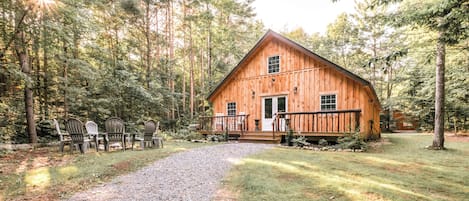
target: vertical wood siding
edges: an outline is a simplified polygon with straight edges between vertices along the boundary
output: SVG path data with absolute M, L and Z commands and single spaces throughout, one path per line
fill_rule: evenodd
M 244 112 L 249 115 L 249 130 L 254 130 L 254 119 L 261 119 L 262 101 L 262 97 L 282 95 L 287 96 L 288 106 L 288 112 L 320 111 L 320 95 L 329 94 L 336 94 L 337 102 L 337 110 L 356 109 L 361 109 L 360 124 L 362 134 L 370 138 L 371 129 L 370 120 L 373 120 L 374 133 L 380 133 L 379 126 L 379 109 L 378 104 L 373 103 L 372 92 L 367 87 L 337 71 L 334 67 L 332 67 L 298 51 L 290 46 L 275 39 L 269 41 L 259 48 L 245 64 L 245 66 L 241 66 L 231 79 L 226 81 L 221 89 L 211 99 L 215 113 L 221 113 L 226 114 L 226 104 L 229 102 L 236 102 L 237 106 L 237 113 Z M 268 74 L 267 69 L 268 56 L 280 55 L 280 72 L 275 74 Z M 297 93 L 293 92 L 295 87 L 297 87 Z M 251 97 L 254 91 L 255 97 Z M 340 125 L 343 127 L 347 125 Z

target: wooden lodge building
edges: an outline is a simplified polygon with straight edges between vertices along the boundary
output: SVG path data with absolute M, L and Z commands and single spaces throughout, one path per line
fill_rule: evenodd
M 199 130 L 202 134 L 223 134 L 238 135 L 240 141 L 261 141 L 278 143 L 290 128 L 295 135 L 308 136 L 320 138 L 331 138 L 348 135 L 355 132 L 359 129 L 361 136 L 368 139 L 380 136 L 379 114 L 381 109 L 380 103 L 372 85 L 366 80 L 339 66 L 281 35 L 269 30 L 209 95 L 208 100 L 212 103 L 214 115 L 209 117 L 200 117 Z

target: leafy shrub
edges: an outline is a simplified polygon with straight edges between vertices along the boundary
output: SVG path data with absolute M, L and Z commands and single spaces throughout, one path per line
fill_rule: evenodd
M 181 139 L 186 140 L 201 139 L 202 137 L 202 136 L 196 132 L 191 132 L 187 129 L 181 129 L 176 132 L 171 132 L 165 131 L 167 132 L 161 132 L 163 133 L 170 137 L 174 139 Z
M 300 136 L 292 140 L 293 144 L 298 147 L 300 147 L 309 146 L 310 144 L 311 143 L 307 142 L 307 138 L 304 136 Z
M 220 142 L 225 140 L 225 136 L 223 135 L 208 135 L 207 138 L 208 141 L 216 142 Z
M 360 133 L 359 132 L 355 132 L 355 133 L 349 136 L 338 138 L 338 142 L 340 147 L 344 149 L 351 149 L 354 151 L 358 149 L 365 150 L 367 149 L 367 145 L 365 141 L 360 137 Z
M 329 145 L 328 141 L 324 139 L 320 139 L 318 142 L 318 145 L 323 146 L 328 146 Z

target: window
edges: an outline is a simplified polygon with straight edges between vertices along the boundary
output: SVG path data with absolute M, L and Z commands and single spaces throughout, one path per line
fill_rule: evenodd
M 271 119 L 273 116 L 272 111 L 273 99 L 271 98 L 266 98 L 264 101 L 264 118 L 267 119 Z
M 320 104 L 321 102 L 321 111 L 337 110 L 336 109 L 337 100 L 336 102 L 336 96 L 335 94 L 332 94 L 328 95 L 321 95 Z
M 273 56 L 268 58 L 268 73 L 278 73 L 279 71 L 280 65 L 279 67 L 280 63 L 280 57 L 278 56 Z
M 236 104 L 235 102 L 231 102 L 227 104 L 227 115 L 231 116 L 235 116 L 236 114 Z

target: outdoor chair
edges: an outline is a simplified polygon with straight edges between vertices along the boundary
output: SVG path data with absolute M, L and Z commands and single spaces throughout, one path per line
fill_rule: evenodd
M 56 131 L 59 136 L 59 149 L 62 153 L 64 151 L 64 147 L 65 145 L 69 145 L 71 151 L 73 150 L 73 146 L 71 142 L 71 139 L 68 133 L 66 132 L 61 131 L 60 126 L 57 120 L 55 119 L 53 119 L 54 124 L 56 129 Z
M 94 141 L 96 146 L 96 151 L 98 151 L 99 141 L 104 142 L 104 137 L 99 134 L 98 130 L 98 126 L 95 122 L 91 121 L 88 121 L 85 123 L 85 127 L 88 135 L 89 135 L 90 139 Z
M 155 144 L 157 148 L 163 148 L 163 141 L 164 141 L 163 137 L 158 135 L 159 127 L 159 122 L 160 124 L 159 120 L 157 123 L 156 121 L 156 125 L 155 132 L 153 134 L 152 142 L 154 146 Z
M 72 145 L 73 145 L 77 144 L 81 153 L 85 153 L 88 145 L 89 145 L 90 141 L 85 135 L 83 127 L 83 123 L 79 120 L 74 118 L 69 118 L 66 123 L 66 128 L 71 138 Z
M 237 128 L 238 126 L 237 130 L 244 131 L 245 127 L 245 112 L 239 112 L 239 115 L 241 116 L 238 116 L 237 121 Z
M 157 136 L 155 136 L 155 132 L 157 134 L 159 123 L 152 120 L 151 120 L 144 122 L 144 128 L 143 137 L 139 136 L 133 135 L 132 142 L 132 148 L 133 150 L 135 140 L 140 142 L 140 145 L 143 150 L 146 146 L 152 148 L 154 144 L 158 147 L 162 146 L 162 139 Z
M 122 146 L 123 151 L 125 151 L 126 147 L 126 136 L 124 123 L 122 119 L 116 117 L 112 117 L 112 118 L 107 119 L 105 123 L 106 132 L 104 140 L 105 144 L 105 150 L 108 151 L 111 143 L 120 143 Z

